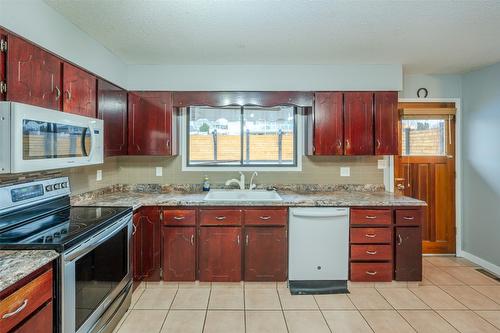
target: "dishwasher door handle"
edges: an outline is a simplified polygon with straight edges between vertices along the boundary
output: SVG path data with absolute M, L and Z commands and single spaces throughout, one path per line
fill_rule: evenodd
M 348 213 L 346 212 L 330 213 L 324 213 L 320 212 L 316 213 L 309 213 L 311 212 L 305 213 L 297 212 L 293 212 L 292 215 L 296 217 L 315 218 L 320 218 L 337 217 L 341 217 L 348 216 Z

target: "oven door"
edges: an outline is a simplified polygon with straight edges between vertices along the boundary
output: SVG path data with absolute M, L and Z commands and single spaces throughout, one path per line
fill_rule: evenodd
M 12 147 L 11 156 L 11 172 L 15 173 L 94 164 L 103 163 L 103 125 L 102 120 L 41 108 L 19 103 L 11 103 L 11 141 Z
M 130 249 L 130 243 L 132 224 L 132 216 L 129 214 L 73 249 L 63 254 L 62 281 L 62 332 L 66 333 L 81 332 L 88 332 L 93 328 L 110 305 L 123 290 L 131 280 Z

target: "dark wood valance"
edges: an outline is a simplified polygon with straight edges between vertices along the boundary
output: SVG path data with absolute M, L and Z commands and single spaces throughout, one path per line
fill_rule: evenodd
M 292 105 L 300 107 L 311 107 L 313 104 L 313 92 L 267 91 L 250 91 L 246 92 L 228 91 L 216 91 L 212 92 L 192 91 L 185 92 L 173 92 L 173 107 L 203 106 L 210 106 L 214 107 L 229 106 L 240 106 L 249 105 L 269 107 L 280 105 Z

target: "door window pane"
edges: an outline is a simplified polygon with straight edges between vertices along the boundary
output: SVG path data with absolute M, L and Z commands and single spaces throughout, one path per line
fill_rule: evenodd
M 441 156 L 446 155 L 446 120 L 442 119 L 402 119 L 402 151 L 404 156 Z

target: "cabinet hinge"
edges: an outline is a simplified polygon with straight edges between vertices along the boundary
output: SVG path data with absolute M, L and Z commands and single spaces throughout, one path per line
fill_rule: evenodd
M 7 52 L 8 47 L 8 43 L 6 39 L 0 39 L 0 52 Z
M 0 81 L 0 94 L 6 94 L 7 92 L 7 85 L 5 81 Z

